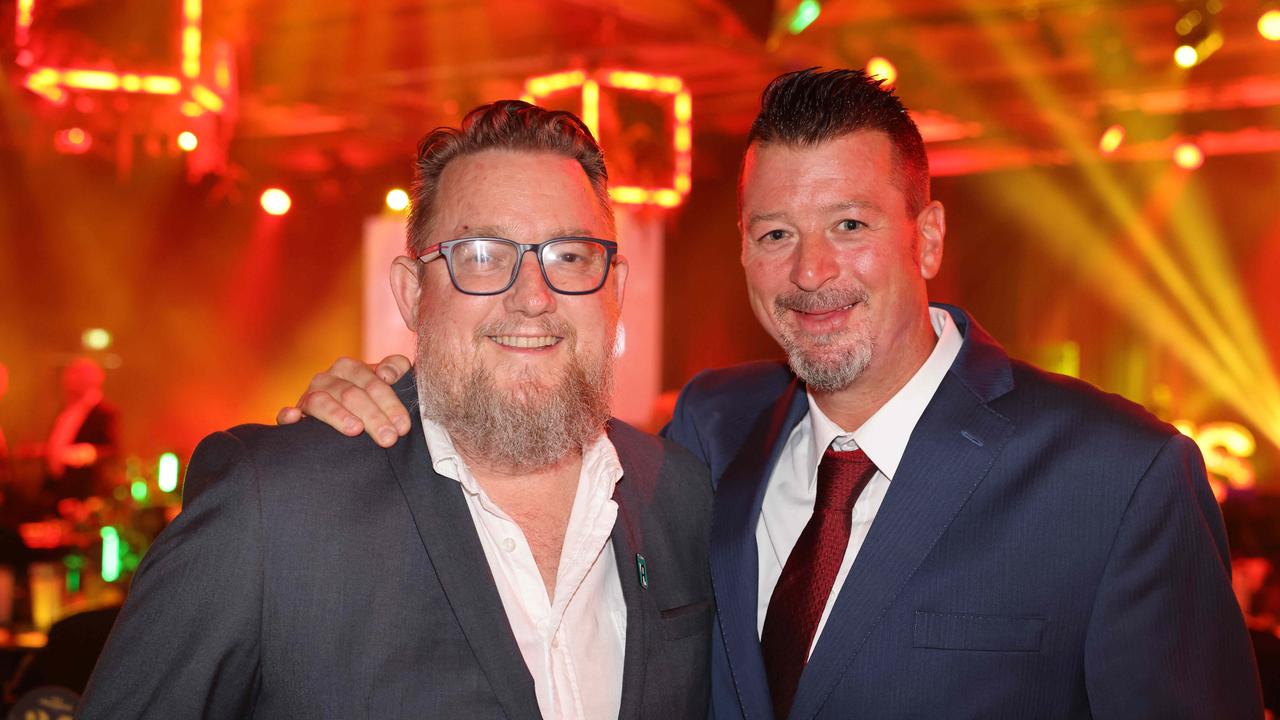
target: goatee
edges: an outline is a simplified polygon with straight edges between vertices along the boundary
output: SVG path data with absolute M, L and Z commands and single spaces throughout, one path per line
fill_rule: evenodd
M 811 388 L 819 392 L 834 392 L 848 388 L 867 367 L 874 353 L 874 344 L 864 331 L 859 337 L 856 327 L 827 334 L 801 336 L 789 322 L 788 312 L 793 311 L 816 313 L 829 312 L 868 301 L 867 292 L 856 288 L 830 288 L 811 292 L 797 290 L 778 296 L 774 302 L 774 312 L 780 343 L 787 355 L 789 367 Z M 852 332 L 852 348 L 846 343 Z

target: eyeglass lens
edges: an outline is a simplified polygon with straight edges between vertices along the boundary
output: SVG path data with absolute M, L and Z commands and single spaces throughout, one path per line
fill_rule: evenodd
M 520 252 L 515 244 L 507 241 L 491 239 L 473 239 L 460 242 L 453 246 L 449 259 L 454 280 L 462 291 L 480 293 L 500 291 L 510 283 L 518 269 Z M 602 282 L 608 265 L 606 248 L 601 244 L 587 240 L 564 239 L 542 245 L 540 258 L 547 280 L 554 289 L 567 292 L 584 292 L 596 289 Z

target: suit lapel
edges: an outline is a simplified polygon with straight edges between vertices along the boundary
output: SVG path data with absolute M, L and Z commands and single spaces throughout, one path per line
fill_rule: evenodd
M 635 720 L 640 718 L 644 687 L 645 666 L 648 659 L 648 645 L 651 615 L 655 611 L 639 584 L 636 555 L 643 555 L 643 536 L 635 508 L 622 488 L 631 472 L 624 455 L 620 452 L 625 473 L 613 497 L 618 504 L 618 514 L 612 534 L 612 543 L 627 612 L 622 691 L 619 720 Z
M 855 658 L 875 626 L 992 467 L 1015 428 L 1009 420 L 987 407 L 987 401 L 1013 388 L 1008 359 L 989 336 L 957 309 L 949 309 L 966 337 L 964 347 L 915 428 L 887 494 L 836 601 L 801 678 L 790 717 L 813 718 Z
M 516 642 L 459 484 L 435 472 L 426 446 L 421 421 L 416 410 L 418 402 L 412 371 L 394 387 L 410 411 L 413 426 L 408 436 L 386 451 L 405 497 L 423 544 L 455 616 L 505 714 L 514 720 L 540 718 L 533 681 Z
M 711 553 L 712 577 L 719 624 L 744 717 L 770 717 L 772 708 L 758 633 L 758 551 L 755 531 L 768 479 L 791 431 L 808 411 L 807 398 L 798 381 L 794 381 L 776 402 L 758 417 L 741 449 L 720 477 L 716 492 L 712 526 Z

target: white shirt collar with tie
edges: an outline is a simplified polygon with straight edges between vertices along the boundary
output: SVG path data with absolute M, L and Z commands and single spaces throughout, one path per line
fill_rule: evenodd
M 828 446 L 843 451 L 861 448 L 878 469 L 854 505 L 849 544 L 813 641 L 820 637 L 832 607 L 890 486 L 913 430 L 959 352 L 963 339 L 948 311 L 930 307 L 930 319 L 939 339 L 930 355 L 905 386 L 888 401 L 859 428 L 851 432 L 839 427 L 821 411 L 811 394 L 808 398 L 809 412 L 792 431 L 770 477 L 756 531 L 759 560 L 758 632 L 762 632 L 770 599 L 786 561 L 814 510 L 818 466 Z

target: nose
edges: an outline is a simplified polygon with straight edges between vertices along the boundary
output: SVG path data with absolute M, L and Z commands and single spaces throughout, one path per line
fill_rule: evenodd
M 505 293 L 504 304 L 509 312 L 520 313 L 530 317 L 554 311 L 556 302 L 555 294 L 544 280 L 536 257 L 532 252 L 524 253 L 514 285 Z
M 834 249 L 829 241 L 820 234 L 804 233 L 800 238 L 793 253 L 794 258 L 790 278 L 791 282 L 801 289 L 809 292 L 819 290 L 823 285 L 839 276 L 840 270 Z

